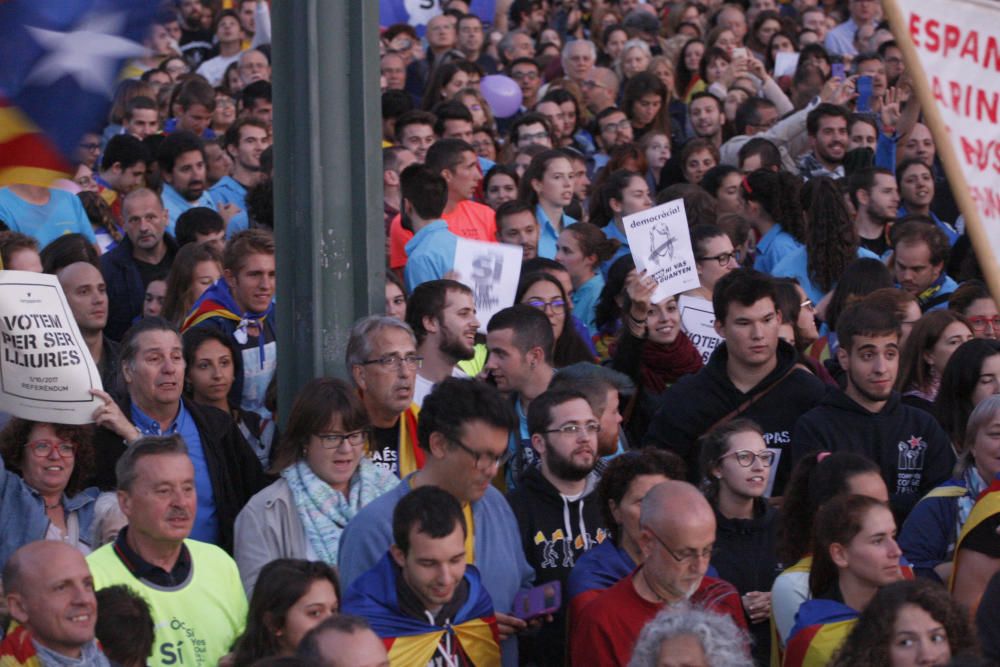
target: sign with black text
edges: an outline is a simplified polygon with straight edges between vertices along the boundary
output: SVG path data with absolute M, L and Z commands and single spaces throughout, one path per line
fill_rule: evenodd
M 90 388 L 102 389 L 99 372 L 82 337 L 61 287 L 55 275 L 5 270 L 0 272 L 0 410 L 21 418 L 37 421 L 77 425 L 93 423 L 92 413 L 103 402 L 89 393 Z
M 714 327 L 715 317 L 712 303 L 705 299 L 681 295 L 678 300 L 682 329 L 700 353 L 703 364 L 707 364 L 712 353 L 724 339 L 717 333 Z
M 637 272 L 646 271 L 659 284 L 652 298 L 653 303 L 658 303 L 667 298 L 698 287 L 699 283 L 683 200 L 679 199 L 624 217 L 623 222 L 631 253 L 635 261 Z
M 457 280 L 472 289 L 481 333 L 485 333 L 487 324 L 495 313 L 514 304 L 520 273 L 523 249 L 517 245 L 485 242 L 459 238 L 456 242 L 454 271 L 457 275 Z

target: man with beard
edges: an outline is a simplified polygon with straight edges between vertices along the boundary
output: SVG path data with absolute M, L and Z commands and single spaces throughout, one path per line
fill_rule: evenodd
M 346 352 L 346 367 L 368 413 L 373 429 L 369 455 L 375 464 L 403 477 L 423 466 L 424 456 L 417 442 L 417 419 L 419 409 L 413 402 L 416 371 L 420 368 L 423 359 L 417 354 L 415 337 L 411 328 L 396 318 L 384 316 L 369 316 L 356 322 L 351 330 Z
M 891 231 L 892 257 L 889 265 L 898 287 L 912 294 L 917 300 L 922 312 L 946 308 L 949 295 L 957 289 L 958 285 L 945 271 L 949 255 L 948 239 L 944 231 L 935 225 L 933 220 L 925 216 L 911 215 L 894 225 Z
M 433 390 L 434 386 L 448 377 L 468 377 L 456 364 L 460 361 L 472 359 L 475 355 L 475 337 L 480 324 L 476 316 L 476 311 L 472 289 L 454 280 L 442 279 L 422 283 L 413 290 L 408 300 L 406 318 L 417 337 L 419 354 L 423 359 L 423 364 L 417 373 L 413 402 L 420 407 L 425 397 Z
M 695 137 L 699 137 L 709 141 L 718 148 L 722 145 L 723 125 L 725 118 L 722 102 L 712 94 L 707 92 L 698 92 L 693 95 L 689 107 L 691 122 Z
M 633 131 L 631 123 L 625 113 L 616 107 L 612 106 L 604 109 L 597 114 L 594 122 L 597 131 L 594 137 L 599 151 L 588 157 L 588 176 L 593 180 L 598 172 L 607 164 L 610 158 L 610 153 L 615 147 L 633 142 Z
M 105 545 L 87 557 L 96 591 L 122 583 L 142 597 L 149 606 L 155 627 L 154 647 L 149 664 L 216 664 L 228 651 L 243 628 L 247 612 L 247 602 L 236 563 L 223 550 L 212 544 L 190 538 L 196 512 L 201 520 L 200 488 L 197 482 L 196 455 L 192 456 L 181 434 L 138 438 L 121 456 L 116 466 L 118 478 L 118 504 L 129 522 L 114 542 Z M 180 339 L 174 334 L 179 349 Z
M 122 204 L 123 223 L 126 236 L 116 247 L 101 257 L 101 269 L 106 285 L 109 307 L 106 335 L 113 340 L 120 340 L 135 318 L 142 313 L 146 285 L 155 280 L 165 280 L 177 250 L 177 243 L 170 234 L 166 233 L 167 213 L 158 195 L 148 188 L 140 188 L 128 193 Z
M 233 166 L 232 174 L 225 176 L 209 189 L 209 194 L 217 204 L 231 204 L 240 210 L 231 218 L 227 227 L 227 237 L 248 228 L 245 199 L 247 191 L 261 182 L 266 176 L 261 170 L 261 154 L 270 144 L 270 138 L 266 125 L 260 121 L 247 116 L 236 121 L 225 133 L 223 142 L 226 153 L 232 158 Z
M 821 176 L 828 176 L 835 179 L 842 178 L 845 174 L 843 163 L 848 143 L 848 133 L 847 128 L 850 115 L 845 107 L 828 103 L 822 103 L 814 108 L 807 116 L 806 125 L 811 151 L 801 158 L 798 164 L 800 175 L 806 180 Z
M 812 451 L 850 452 L 862 455 L 878 463 L 890 494 L 890 505 L 901 519 L 925 494 L 949 478 L 954 461 L 949 439 L 930 413 L 901 403 L 899 392 L 893 391 L 898 369 L 900 324 L 894 313 L 862 304 L 853 305 L 842 313 L 837 319 L 838 361 L 846 373 L 846 390 L 830 392 L 819 405 L 799 418 L 793 433 L 792 455 L 795 462 Z
M 566 583 L 577 558 L 607 537 L 599 505 L 592 497 L 598 477 L 592 473 L 598 460 L 598 435 L 602 427 L 583 393 L 567 389 L 547 390 L 532 401 L 528 411 L 528 427 L 531 434 L 531 445 L 540 457 L 540 466 L 528 469 L 517 488 L 507 494 L 507 498 L 518 521 L 522 547 L 529 563 L 535 571 L 535 585 L 558 580 L 562 588 L 562 605 L 553 622 L 545 625 L 538 634 L 521 640 L 522 657 L 540 664 L 560 665 L 565 662 Z
M 895 177 L 891 171 L 881 168 L 867 168 L 854 173 L 849 179 L 849 193 L 857 211 L 855 226 L 859 234 L 861 245 L 881 257 L 885 257 L 890 251 L 887 226 L 895 220 L 900 200 L 899 193 Z
M 162 194 L 163 204 L 169 216 L 167 230 L 173 235 L 177 217 L 186 210 L 195 207 L 216 208 L 216 202 L 207 190 L 206 155 L 203 141 L 194 134 L 187 131 L 180 131 L 165 137 L 158 150 L 157 159 L 164 183 Z
M 643 563 L 631 574 L 595 597 L 580 610 L 579 618 L 571 619 L 571 664 L 624 667 L 630 660 L 633 648 L 642 628 L 661 611 L 685 601 L 730 618 L 746 632 L 747 626 L 739 594 L 731 584 L 706 575 L 716 538 L 716 521 L 713 510 L 701 492 L 691 484 L 678 481 L 667 481 L 654 486 L 642 500 L 639 521 L 640 529 L 639 546 Z

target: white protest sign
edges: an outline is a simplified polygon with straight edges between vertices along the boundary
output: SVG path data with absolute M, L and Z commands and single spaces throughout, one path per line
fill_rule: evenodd
M 0 270 L 0 410 L 21 418 L 37 421 L 77 425 L 93 423 L 92 413 L 103 402 L 88 393 L 91 388 L 102 389 L 99 372 L 82 337 L 58 280 L 54 275 L 20 271 Z
M 902 53 L 927 125 L 934 136 L 938 155 L 946 171 L 952 192 L 965 219 L 965 225 L 979 263 L 995 298 L 1000 298 L 1000 2 L 981 0 L 883 0 L 882 6 Z
M 795 73 L 798 63 L 800 54 L 797 52 L 778 52 L 775 56 L 774 76 L 776 79 L 785 76 L 791 76 Z
M 458 275 L 458 280 L 472 289 L 481 333 L 485 333 L 487 324 L 495 313 L 514 304 L 521 266 L 523 250 L 520 246 L 510 244 L 490 243 L 459 238 L 456 244 L 454 270 Z
M 655 304 L 668 297 L 696 288 L 699 284 L 683 200 L 678 199 L 625 217 L 623 221 L 630 249 L 638 272 L 645 270 L 659 284 L 651 299 Z
M 678 300 L 682 328 L 701 355 L 703 364 L 707 364 L 710 356 L 724 339 L 715 330 L 714 325 L 715 319 L 714 310 L 711 302 L 701 298 L 681 295 Z

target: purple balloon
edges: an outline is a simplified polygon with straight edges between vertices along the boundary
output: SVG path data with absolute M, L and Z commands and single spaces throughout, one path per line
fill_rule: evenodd
M 522 100 L 522 91 L 514 80 L 504 75 L 489 75 L 480 80 L 480 91 L 492 109 L 494 116 L 501 118 L 507 118 L 513 116 L 521 106 Z

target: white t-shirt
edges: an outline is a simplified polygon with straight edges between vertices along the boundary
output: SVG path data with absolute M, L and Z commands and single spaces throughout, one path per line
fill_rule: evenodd
M 224 74 L 229 65 L 239 60 L 240 52 L 232 56 L 217 56 L 203 62 L 195 72 L 202 76 L 214 87 L 220 86 Z
M 436 384 L 425 378 L 418 372 L 416 376 L 414 391 L 413 402 L 421 407 L 425 397 L 431 393 Z M 467 379 L 470 377 L 456 365 L 452 371 L 451 376 L 456 378 Z

